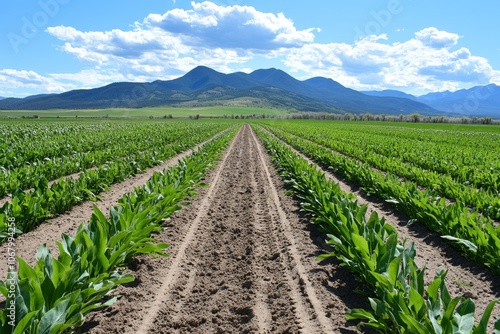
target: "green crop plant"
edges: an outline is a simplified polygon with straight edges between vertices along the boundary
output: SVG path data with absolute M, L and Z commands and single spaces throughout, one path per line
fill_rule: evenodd
M 63 234 L 61 241 L 57 242 L 59 254 L 55 259 L 44 244 L 36 254 L 37 264 L 31 268 L 23 259 L 19 258 L 19 269 L 17 275 L 10 271 L 7 281 L 0 282 L 0 291 L 6 298 L 6 308 L 0 311 L 0 333 L 41 333 L 54 334 L 63 333 L 82 325 L 87 314 L 96 309 L 106 307 L 115 302 L 117 297 L 109 299 L 108 295 L 117 285 L 133 281 L 133 276 L 119 272 L 136 255 L 166 256 L 167 243 L 158 243 L 152 236 L 163 230 L 162 221 L 180 208 L 180 203 L 189 197 L 194 195 L 197 187 L 202 186 L 205 173 L 214 166 L 236 132 L 235 127 L 204 145 L 177 165 L 162 172 L 156 172 L 145 185 L 122 197 L 116 206 L 111 208 L 108 219 L 96 206 L 88 224 L 82 223 L 74 236 Z M 11 320 L 9 306 L 12 300 L 15 305 L 15 319 Z M 15 286 L 15 291 L 10 290 L 10 286 Z
M 389 173 L 385 174 L 372 168 L 369 164 L 354 160 L 339 154 L 323 146 L 288 133 L 274 126 L 267 128 L 279 138 L 334 172 L 362 186 L 367 193 L 375 195 L 385 200 L 407 215 L 414 222 L 421 222 L 450 242 L 466 256 L 487 266 L 493 272 L 500 273 L 500 226 L 495 226 L 490 219 L 476 212 L 471 212 L 461 201 L 447 204 L 445 199 L 438 196 L 435 191 L 427 189 L 420 189 L 417 184 L 408 181 L 404 182 L 396 176 Z
M 366 216 L 367 205 L 359 205 L 352 194 L 345 194 L 334 181 L 327 180 L 322 172 L 294 153 L 280 141 L 256 125 L 255 130 L 272 156 L 272 161 L 285 182 L 290 186 L 295 197 L 301 201 L 301 209 L 309 213 L 311 220 L 325 236 L 333 249 L 332 253 L 321 255 L 320 260 L 335 256 L 367 287 L 368 298 L 371 308 L 350 310 L 346 316 L 350 319 L 362 320 L 361 324 L 383 333 L 471 333 L 478 334 L 487 333 L 492 310 L 498 300 L 493 300 L 475 325 L 476 316 L 473 300 L 460 297 L 450 298 L 445 282 L 446 272 L 439 271 L 433 281 L 426 285 L 424 281 L 425 268 L 418 268 L 414 261 L 417 251 L 414 244 L 399 243 L 396 230 L 375 214 Z M 500 318 L 493 325 L 496 331 L 500 334 Z

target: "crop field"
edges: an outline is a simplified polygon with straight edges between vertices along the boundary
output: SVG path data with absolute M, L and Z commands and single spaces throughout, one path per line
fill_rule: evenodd
M 292 120 L 183 120 L 158 118 L 153 120 L 73 119 L 59 120 L 3 120 L 0 124 L 0 333 L 439 333 L 500 333 L 500 272 L 500 126 L 376 123 Z
M 87 109 L 41 110 L 0 110 L 0 118 L 36 118 L 64 120 L 78 118 L 82 119 L 95 118 L 128 118 L 137 119 L 153 117 L 156 118 L 168 117 L 183 118 L 195 117 L 197 115 L 204 117 L 226 117 L 230 118 L 233 116 L 256 116 L 283 115 L 289 113 L 285 110 L 264 108 L 259 108 L 231 106 L 221 107 L 161 107 L 139 108 L 135 109 L 131 108 Z

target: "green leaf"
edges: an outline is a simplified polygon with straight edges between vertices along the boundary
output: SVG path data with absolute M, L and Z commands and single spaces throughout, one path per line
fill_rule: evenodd
M 460 315 L 456 313 L 454 316 L 456 324 L 456 328 L 454 325 L 453 328 L 453 333 L 460 334 L 471 334 L 474 326 L 474 313 L 469 313 L 464 315 Z
M 494 300 L 488 304 L 478 325 L 475 329 L 473 333 L 474 334 L 486 334 L 487 332 L 487 327 L 493 310 L 495 306 L 499 301 L 498 299 Z
M 13 334 L 24 334 L 28 332 L 31 332 L 27 329 L 32 325 L 32 321 L 39 311 L 32 311 L 27 314 L 21 319 L 18 322 L 13 332 Z
M 66 318 L 68 315 L 68 311 L 73 304 L 77 300 L 79 293 L 81 292 L 77 290 L 66 296 L 63 300 L 59 300 L 56 306 L 45 313 L 40 320 L 38 334 L 51 334 L 52 328 L 56 325 L 65 324 Z
M 448 235 L 443 235 L 445 236 L 440 236 L 444 239 L 446 239 L 454 242 L 460 244 L 464 245 L 469 251 L 475 254 L 477 254 L 478 249 L 477 245 L 472 242 L 472 241 Z
M 461 297 L 457 297 L 453 299 L 446 305 L 441 323 L 444 333 L 447 333 L 452 330 L 453 326 L 453 317 L 455 308 L 457 304 L 461 301 Z
M 422 324 L 418 321 L 409 315 L 401 312 L 400 316 L 406 325 L 406 329 L 407 327 L 408 333 L 417 334 L 429 334 L 429 332 L 427 328 Z

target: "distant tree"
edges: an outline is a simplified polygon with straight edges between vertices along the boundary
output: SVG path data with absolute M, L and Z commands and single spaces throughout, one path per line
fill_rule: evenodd
M 482 120 L 482 124 L 492 124 L 492 118 L 490 117 L 484 117 Z
M 420 121 L 420 115 L 418 113 L 414 113 L 410 115 L 410 118 L 412 122 L 416 123 Z

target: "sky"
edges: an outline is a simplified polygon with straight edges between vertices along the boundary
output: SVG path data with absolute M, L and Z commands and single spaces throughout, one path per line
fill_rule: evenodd
M 331 0 L 296 1 L 292 0 L 215 0 L 209 1 L 163 0 L 18 0 L 3 2 L 0 18 L 0 97 L 22 97 L 36 94 L 59 93 L 73 89 L 92 88 L 119 81 L 144 82 L 176 79 L 200 64 L 224 73 L 240 71 L 248 72 L 264 68 L 278 68 L 301 80 L 319 76 L 330 78 L 347 87 L 359 90 L 394 89 L 417 95 L 435 91 L 455 90 L 493 83 L 500 85 L 500 19 L 500 0 L 471 1 L 431 0 Z

